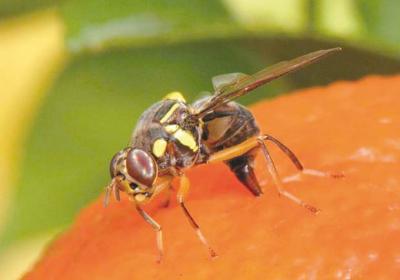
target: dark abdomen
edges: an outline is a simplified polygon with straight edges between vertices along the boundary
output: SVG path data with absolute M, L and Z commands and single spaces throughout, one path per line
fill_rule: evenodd
M 251 112 L 244 107 L 234 102 L 231 102 L 218 108 L 213 112 L 203 118 L 204 124 L 203 143 L 204 143 L 209 154 L 217 152 L 224 149 L 239 145 L 246 140 L 252 137 L 259 135 L 260 131 Z M 262 192 L 254 172 L 254 166 L 253 168 L 256 150 L 252 150 L 238 157 L 232 159 L 225 162 L 230 168 L 241 182 L 253 195 L 257 196 L 261 194 Z
M 260 131 L 251 112 L 246 108 L 235 102 L 229 102 L 228 104 L 218 107 L 214 112 L 210 113 L 203 118 L 204 124 L 203 142 L 211 152 L 216 152 L 229 147 L 235 146 L 254 136 L 258 135 Z

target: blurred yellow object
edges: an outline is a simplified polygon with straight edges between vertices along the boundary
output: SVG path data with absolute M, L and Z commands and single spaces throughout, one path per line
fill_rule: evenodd
M 330 0 L 323 0 L 318 3 L 317 7 L 318 11 L 318 15 L 317 19 L 318 23 L 318 29 L 323 33 L 341 37 L 359 37 L 364 32 L 363 27 L 359 13 L 359 10 L 357 9 L 355 1 L 341 0 L 332 1 Z
M 0 130 L 3 134 L 0 138 L 0 177 L 2 181 L 0 185 L 0 231 L 4 225 L 4 218 L 10 199 L 10 186 L 13 186 L 18 175 L 16 171 L 21 157 L 26 136 L 46 87 L 51 82 L 64 60 L 64 37 L 63 24 L 56 11 L 51 10 L 30 15 L 3 21 L 0 26 Z
M 50 85 L 64 64 L 66 56 L 64 44 L 64 28 L 62 20 L 57 11 L 53 9 L 4 20 L 0 23 L 0 129 L 2 136 L 0 140 L 0 176 L 1 180 L 0 189 L 0 232 L 2 232 L 7 215 L 7 211 L 13 200 L 12 198 L 15 184 L 20 172 L 20 160 L 24 150 L 25 140 L 47 87 Z M 34 241 L 27 241 L 18 245 L 13 245 L 0 256 L 1 279 L 14 279 L 19 277 L 30 265 L 44 244 L 42 238 Z M 14 252 L 12 248 L 19 248 Z M 8 258 L 13 255 L 17 258 Z
M 266 0 L 262 1 L 256 0 L 223 0 L 223 2 L 237 20 L 243 25 L 251 29 L 257 30 L 260 29 L 276 30 L 288 32 L 297 32 L 304 31 L 307 26 L 307 2 L 303 0 L 282 0 L 278 1 L 272 0 Z
M 305 32 L 309 26 L 311 8 L 309 1 L 303 0 L 282 0 L 278 1 L 272 0 L 223 0 L 223 2 L 238 22 L 254 31 L 261 30 L 278 31 L 288 33 L 292 33 Z M 360 37 L 365 30 L 361 21 L 360 12 L 355 1 L 343 0 L 322 0 L 313 2 L 312 7 L 315 18 L 315 28 L 319 33 L 335 37 Z
M 20 279 L 24 273 L 31 269 L 42 253 L 44 246 L 49 243 L 56 233 L 52 231 L 30 239 L 18 242 L 17 242 L 11 246 L 0 255 L 0 279 L 6 279 L 11 280 L 16 279 Z

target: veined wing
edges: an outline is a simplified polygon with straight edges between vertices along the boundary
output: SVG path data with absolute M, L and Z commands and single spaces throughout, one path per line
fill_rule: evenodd
M 248 75 L 240 73 L 227 74 L 214 77 L 213 82 L 215 90 L 214 95 L 200 108 L 197 110 L 196 115 L 200 118 L 217 107 L 246 94 L 260 86 L 280 77 L 296 71 L 325 57 L 341 50 L 341 47 L 329 49 L 316 51 L 296 58 L 288 61 L 281 62 L 266 68 L 252 75 Z

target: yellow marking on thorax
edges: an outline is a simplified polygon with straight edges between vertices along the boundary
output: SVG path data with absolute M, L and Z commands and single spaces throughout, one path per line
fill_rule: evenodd
M 175 91 L 173 92 L 172 92 L 168 94 L 163 98 L 165 99 L 174 100 L 186 103 L 186 101 L 182 94 L 180 92 L 176 91 Z
M 175 124 L 170 124 L 172 125 L 166 125 L 164 128 L 166 132 L 172 135 L 183 145 L 195 152 L 198 150 L 198 146 L 195 138 L 192 133 L 181 128 L 179 125 Z
M 172 125 L 166 125 L 165 128 L 166 132 L 172 134 L 178 130 L 179 128 L 179 126 L 175 124 L 170 124 Z
M 184 130 L 181 128 L 178 129 L 178 130 L 173 133 L 173 136 L 183 145 L 189 148 L 193 151 L 195 152 L 198 150 L 198 146 L 194 137 L 191 132 Z
M 159 138 L 154 141 L 152 149 L 152 153 L 158 158 L 162 157 L 165 153 L 167 145 L 167 141 L 166 140 L 162 138 Z
M 161 118 L 160 123 L 165 123 L 171 116 L 179 107 L 180 106 L 179 103 L 175 103 L 163 117 Z

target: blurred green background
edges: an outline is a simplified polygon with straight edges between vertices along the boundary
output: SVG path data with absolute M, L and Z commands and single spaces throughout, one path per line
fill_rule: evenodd
M 305 87 L 324 85 L 337 80 L 354 80 L 366 75 L 399 73 L 400 67 L 400 0 L 279 0 L 219 0 L 132 1 L 78 0 L 53 1 L 49 0 L 0 1 L 0 128 L 3 133 L 0 142 L 0 252 L 0 279 L 15 279 L 30 267 L 47 242 L 56 234 L 70 225 L 78 211 L 101 193 L 108 180 L 108 165 L 111 156 L 126 144 L 138 117 L 143 110 L 170 91 L 179 90 L 192 100 L 199 96 L 201 91 L 211 91 L 210 77 L 218 74 L 236 72 L 252 73 L 270 64 L 322 48 L 342 46 L 344 51 L 300 72 L 274 82 L 240 101 L 247 104 Z

